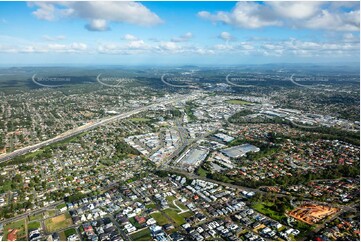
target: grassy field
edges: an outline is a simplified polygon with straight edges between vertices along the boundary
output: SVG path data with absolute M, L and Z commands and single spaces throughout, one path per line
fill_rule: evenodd
M 65 203 L 61 204 L 60 204 L 55 207 L 60 210 L 61 209 L 67 206 L 66 205 Z
M 248 105 L 253 103 L 237 99 L 230 99 L 232 100 L 228 100 L 224 101 L 230 104 L 241 105 Z
M 25 222 L 24 218 L 23 220 L 14 221 L 14 222 L 5 225 L 3 231 L 4 231 L 3 240 L 7 240 L 8 232 L 9 229 L 18 229 L 18 232 L 16 233 L 17 237 L 17 240 L 26 240 Z
M 174 200 L 176 200 L 176 197 L 172 196 L 168 196 L 167 198 L 166 196 L 166 199 L 168 203 L 169 207 L 170 207 L 177 210 L 179 213 L 179 210 L 173 203 Z
M 147 208 L 149 208 L 156 209 L 156 205 L 153 203 L 151 203 L 144 206 Z
M 48 210 L 44 213 L 45 217 L 52 217 L 56 215 L 57 211 L 58 210 Z
M 148 228 L 141 230 L 135 233 L 130 236 L 132 240 L 137 241 L 148 241 L 152 240 L 152 239 L 149 228 Z
M 193 216 L 195 214 L 193 212 L 189 211 L 185 212 L 178 214 L 184 218 L 189 218 Z
M 169 207 L 170 207 L 177 210 L 179 212 L 180 212 L 178 208 L 179 207 L 183 210 L 188 210 L 188 208 L 182 203 L 173 196 L 168 196 L 166 199 L 168 203 Z M 176 207 L 173 203 L 174 200 L 176 200 L 175 203 L 177 205 Z
M 36 221 L 35 221 L 28 223 L 28 231 L 35 230 L 41 228 L 41 226 L 40 222 Z
M 40 213 L 30 216 L 29 217 L 30 222 L 31 221 L 35 220 L 39 220 L 43 218 L 43 214 L 41 213 Z
M 278 221 L 283 221 L 281 220 L 286 217 L 285 216 L 284 214 L 281 214 L 269 208 L 269 207 L 273 206 L 273 204 L 269 202 L 265 202 L 261 203 L 257 203 L 252 206 L 252 208 L 261 213 L 265 214 L 265 215 L 270 217 Z
M 168 219 L 161 213 L 159 212 L 155 212 L 157 213 L 153 213 L 149 215 L 156 220 L 158 225 L 162 225 L 161 226 L 169 223 Z
M 77 233 L 75 229 L 76 228 L 72 228 L 65 230 L 64 233 L 66 237 L 69 237 L 70 235 L 77 234 Z
M 65 213 L 58 216 L 51 218 L 48 219 L 44 221 L 47 232 L 51 233 L 56 231 L 62 229 L 66 228 L 73 224 L 70 216 L 69 213 Z
M 60 241 L 67 241 L 67 239 L 63 230 L 62 232 L 57 233 L 59 234 Z
M 178 201 L 174 202 L 183 210 L 188 210 L 188 209 L 182 202 Z
M 183 216 L 182 218 L 182 216 L 178 214 L 178 212 L 172 209 L 165 209 L 164 211 L 177 225 L 181 225 L 185 223 L 185 220 Z
M 129 217 L 129 222 L 138 229 L 142 228 L 142 225 L 141 225 L 136 221 L 134 217 L 130 218 Z
M 197 174 L 202 177 L 207 177 L 207 176 L 209 172 L 208 171 L 204 169 L 200 166 L 197 170 Z

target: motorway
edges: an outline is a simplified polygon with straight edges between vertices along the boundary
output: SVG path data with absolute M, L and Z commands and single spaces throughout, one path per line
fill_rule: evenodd
M 6 154 L 0 155 L 0 163 L 7 161 L 17 156 L 22 155 L 43 147 L 63 140 L 77 135 L 79 134 L 109 123 L 115 120 L 119 120 L 127 118 L 131 116 L 155 107 L 159 105 L 164 105 L 173 103 L 181 101 L 188 101 L 194 99 L 198 97 L 197 95 L 188 95 L 168 100 L 158 103 L 153 104 L 135 109 L 131 111 L 120 114 L 89 123 L 82 126 L 65 132 L 55 137 L 39 143 L 19 149 L 10 153 Z

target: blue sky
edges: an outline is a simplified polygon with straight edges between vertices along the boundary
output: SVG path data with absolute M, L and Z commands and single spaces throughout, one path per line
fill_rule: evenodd
M 359 2 L 61 2 L 0 2 L 0 65 L 85 64 L 119 64 L 140 65 L 147 64 L 172 65 L 195 64 L 199 65 L 232 64 L 290 63 L 334 63 L 359 62 L 360 36 Z

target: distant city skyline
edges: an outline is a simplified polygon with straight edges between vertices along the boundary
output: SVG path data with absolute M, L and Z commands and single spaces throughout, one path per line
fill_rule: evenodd
M 0 2 L 0 65 L 62 65 L 66 64 L 97 65 L 226 65 L 276 63 L 360 63 L 360 2 L 336 2 L 60 2 Z

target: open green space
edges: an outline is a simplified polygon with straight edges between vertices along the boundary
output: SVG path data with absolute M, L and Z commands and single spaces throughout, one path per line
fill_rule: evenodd
M 63 230 L 62 232 L 57 233 L 59 234 L 60 241 L 67 241 L 67 239 Z
M 156 220 L 158 225 L 160 225 L 161 226 L 169 223 L 168 219 L 161 213 L 159 212 L 155 212 L 157 213 L 153 213 L 149 215 Z
M 183 203 L 178 200 L 175 202 L 177 206 L 178 206 L 183 210 L 188 210 L 188 209 Z
M 193 212 L 189 211 L 185 212 L 178 214 L 184 218 L 189 218 L 193 216 L 195 214 Z
M 185 220 L 183 216 L 182 218 L 182 216 L 178 214 L 178 212 L 172 209 L 165 209 L 164 211 L 177 225 L 181 225 L 185 223 Z
M 145 207 L 147 208 L 156 209 L 156 204 L 152 203 L 148 204 L 146 204 Z
M 29 220 L 31 221 L 35 220 L 39 220 L 43 218 L 43 214 L 41 213 L 40 213 L 33 215 L 29 216 Z
M 228 100 L 224 101 L 230 104 L 241 105 L 249 105 L 253 103 L 245 101 L 238 99 L 230 99 L 232 100 Z
M 65 229 L 64 233 L 66 237 L 66 238 L 74 234 L 78 234 L 77 233 L 75 228 L 71 228 L 66 230 Z
M 199 166 L 196 173 L 198 173 L 196 174 L 202 177 L 207 177 L 207 176 L 209 172 L 202 167 L 203 166 Z
M 170 208 L 172 208 L 178 211 L 179 212 L 180 212 L 178 208 L 174 205 L 173 201 L 176 200 L 176 197 L 172 196 L 168 196 L 167 198 L 166 196 L 166 199 Z
M 60 210 L 61 209 L 67 206 L 66 205 L 65 203 L 61 204 L 60 204 L 55 207 Z
M 130 218 L 129 217 L 129 222 L 138 229 L 142 228 L 142 225 L 141 225 L 136 221 L 134 217 Z
M 18 231 L 16 234 L 17 240 L 26 240 L 25 222 L 25 219 L 23 219 L 21 220 L 15 221 L 11 223 L 5 225 L 3 230 L 4 232 L 3 237 L 4 239 L 2 240 L 7 240 L 7 237 L 9 233 L 10 232 L 14 229 L 17 229 Z
M 57 214 L 57 210 L 48 210 L 44 213 L 45 217 L 52 217 L 56 215 Z
M 36 221 L 35 221 L 28 223 L 28 231 L 35 230 L 41 228 L 41 226 L 40 222 Z
M 152 236 L 151 236 L 149 228 L 145 228 L 147 229 L 143 229 L 135 233 L 134 233 L 130 236 L 132 240 L 137 241 L 148 241 L 152 240 Z
M 271 202 L 260 202 L 253 205 L 252 208 L 259 212 L 264 214 L 269 217 L 273 219 L 281 222 L 283 218 L 287 217 L 285 215 L 274 210 L 271 208 L 275 205 Z
M 56 231 L 62 229 L 66 228 L 73 224 L 71 217 L 68 212 L 52 218 L 50 218 L 45 220 L 44 222 L 47 232 L 51 233 Z

